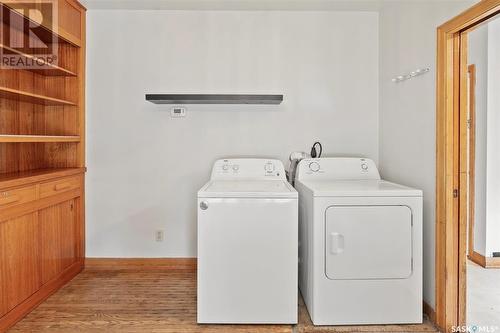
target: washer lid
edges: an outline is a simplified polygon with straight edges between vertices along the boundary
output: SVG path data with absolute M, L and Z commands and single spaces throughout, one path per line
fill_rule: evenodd
M 214 180 L 207 183 L 198 193 L 198 197 L 230 197 L 241 198 L 245 197 L 262 198 L 297 198 L 298 196 L 297 192 L 288 182 L 281 180 Z
M 333 196 L 338 197 L 390 197 L 413 196 L 422 196 L 422 191 L 417 189 L 412 188 L 397 184 L 382 180 L 338 180 L 334 181 L 316 180 L 308 180 L 306 181 L 298 181 L 312 192 L 313 196 L 324 197 L 329 197 Z

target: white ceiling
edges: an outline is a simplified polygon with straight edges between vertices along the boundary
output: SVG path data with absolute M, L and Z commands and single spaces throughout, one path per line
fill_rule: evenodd
M 162 10 L 336 10 L 340 11 L 344 10 L 361 11 L 374 11 L 378 10 L 381 2 L 380 0 L 82 0 L 81 2 L 89 9 L 120 9 L 139 10 L 144 9 L 149 10 L 153 10 L 157 9 Z
M 397 2 L 406 2 L 410 3 L 427 2 L 462 2 L 467 1 L 473 3 L 479 2 L 479 0 L 79 0 L 88 9 L 114 9 L 137 10 L 317 10 L 340 11 L 379 11 L 384 3 Z

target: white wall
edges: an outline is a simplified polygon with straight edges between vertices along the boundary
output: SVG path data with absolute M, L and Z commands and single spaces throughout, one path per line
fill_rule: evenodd
M 476 65 L 476 165 L 475 182 L 476 180 L 474 235 L 474 247 L 475 251 L 487 257 L 491 257 L 493 252 L 500 252 L 500 191 L 500 178 L 497 173 L 500 168 L 500 95 L 497 91 L 500 91 L 500 19 L 496 19 L 476 29 L 469 34 L 468 63 Z
M 384 178 L 423 189 L 424 195 L 424 300 L 433 307 L 435 303 L 435 144 L 435 70 L 436 48 L 436 27 L 471 5 L 471 2 L 453 1 L 390 1 L 383 4 L 380 13 L 380 136 L 379 154 L 381 173 Z M 431 67 L 431 72 L 423 76 L 398 84 L 391 82 L 391 78 L 421 67 Z
M 291 151 L 308 149 L 315 140 L 322 140 L 326 154 L 366 156 L 378 161 L 378 14 L 374 12 L 155 11 L 89 10 L 88 15 L 87 131 L 88 135 L 87 216 L 87 257 L 188 257 L 196 255 L 196 192 L 208 179 L 211 166 L 215 159 L 230 156 L 273 156 L 285 161 Z M 158 106 L 144 101 L 144 94 L 161 92 L 222 93 L 284 93 L 284 103 L 279 106 L 189 106 L 186 119 L 170 119 L 168 106 Z M 154 241 L 155 229 L 165 229 L 165 241 L 159 243 Z
M 500 169 L 500 19 L 498 18 L 488 23 L 488 96 L 487 149 L 487 207 L 486 248 L 486 256 L 491 257 L 493 252 L 500 252 L 500 177 L 498 173 Z
M 400 1 L 382 2 L 379 27 L 376 12 L 200 11 L 151 11 L 89 10 L 88 15 L 88 114 L 87 253 L 88 257 L 167 257 L 196 255 L 196 221 L 195 192 L 208 179 L 210 166 L 216 158 L 227 156 L 254 155 L 275 156 L 285 160 L 291 150 L 307 150 L 315 139 L 323 141 L 328 155 L 363 155 L 379 161 L 384 178 L 424 189 L 424 300 L 434 306 L 435 180 L 435 39 L 437 26 L 471 5 L 472 1 Z M 285 102 L 279 106 L 189 106 L 187 119 L 170 119 L 167 107 L 160 107 L 144 102 L 144 94 L 150 92 L 230 92 L 285 93 Z M 391 77 L 425 66 L 431 67 L 431 73 L 400 84 L 391 83 Z M 154 243 L 153 234 L 155 229 L 165 229 L 166 237 L 164 243 Z
M 476 125 L 475 164 L 475 190 L 474 245 L 474 251 L 482 255 L 486 254 L 486 197 L 487 149 L 487 133 L 488 69 L 488 26 L 484 25 L 470 32 L 468 39 L 468 64 L 475 64 L 476 70 L 475 109 Z

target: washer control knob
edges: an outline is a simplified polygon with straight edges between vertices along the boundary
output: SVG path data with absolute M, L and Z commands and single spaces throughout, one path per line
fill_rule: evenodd
M 200 209 L 203 210 L 207 210 L 208 208 L 208 202 L 204 201 L 203 200 L 200 204 Z
M 367 169 L 368 171 L 368 165 L 366 163 L 362 163 L 361 166 L 362 170 L 366 171 Z
M 232 168 L 234 171 L 238 171 L 239 170 L 239 166 L 237 165 L 233 165 Z
M 222 170 L 227 171 L 229 167 L 229 166 L 225 164 L 225 165 L 222 166 Z
M 275 167 L 273 163 L 271 162 L 269 162 L 265 164 L 264 168 L 267 173 L 272 173 L 275 169 Z
M 320 166 L 318 162 L 311 162 L 309 165 L 309 169 L 314 172 L 318 172 L 320 170 Z

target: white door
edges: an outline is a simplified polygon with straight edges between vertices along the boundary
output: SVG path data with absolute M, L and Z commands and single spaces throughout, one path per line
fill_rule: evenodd
M 297 250 L 298 244 L 297 199 L 226 198 L 198 199 L 198 323 L 297 323 Z
M 401 279 L 408 278 L 412 272 L 412 216 L 411 209 L 406 206 L 331 206 L 326 211 L 326 237 L 325 242 L 326 274 L 329 279 Z

